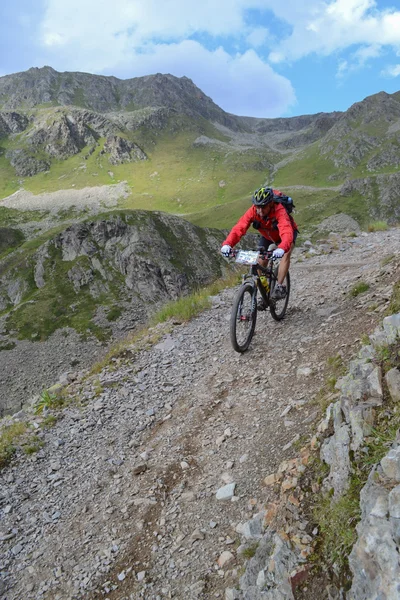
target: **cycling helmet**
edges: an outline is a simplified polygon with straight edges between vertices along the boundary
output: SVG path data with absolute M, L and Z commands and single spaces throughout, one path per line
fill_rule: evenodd
M 274 194 L 272 189 L 267 187 L 261 187 L 254 192 L 252 199 L 253 204 L 256 206 L 265 206 L 274 200 Z

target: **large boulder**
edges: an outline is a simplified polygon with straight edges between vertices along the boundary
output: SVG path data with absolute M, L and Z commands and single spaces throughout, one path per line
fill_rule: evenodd
M 340 233 L 345 233 L 360 232 L 360 226 L 355 219 L 348 215 L 343 213 L 338 213 L 340 214 L 333 215 L 323 220 L 317 227 L 317 231 L 321 233 L 331 232 Z

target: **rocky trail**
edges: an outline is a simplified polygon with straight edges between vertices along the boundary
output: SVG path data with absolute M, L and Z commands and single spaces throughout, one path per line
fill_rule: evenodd
M 254 515 L 278 505 L 282 485 L 292 494 L 291 520 L 286 520 L 285 534 L 302 531 L 301 545 L 307 557 L 313 535 L 302 512 L 302 499 L 296 496 L 296 480 L 281 468 L 283 483 L 270 485 L 282 462 L 297 458 L 323 416 L 316 398 L 328 375 L 328 359 L 340 354 L 346 363 L 358 349 L 362 335 L 371 332 L 380 320 L 390 298 L 395 272 L 400 246 L 400 228 L 337 241 L 335 251 L 306 258 L 298 250 L 291 265 L 292 289 L 287 317 L 279 324 L 267 313 L 260 313 L 250 350 L 241 356 L 232 351 L 229 338 L 229 316 L 235 289 L 227 289 L 213 299 L 212 308 L 186 324 L 165 324 L 149 331 L 149 340 L 157 335 L 157 343 L 132 348 L 97 375 L 68 384 L 68 394 L 78 400 L 68 405 L 55 425 L 42 431 L 43 448 L 30 456 L 19 456 L 0 475 L 0 596 L 3 600 L 97 598 L 154 600 L 172 598 L 183 600 L 237 597 L 232 592 L 245 568 L 246 554 L 243 550 L 242 528 Z M 369 284 L 369 289 L 355 298 L 348 292 L 360 280 Z M 38 429 L 45 415 L 32 417 Z M 328 591 L 321 590 L 320 599 L 328 598 Z M 308 600 L 316 598 L 310 590 Z

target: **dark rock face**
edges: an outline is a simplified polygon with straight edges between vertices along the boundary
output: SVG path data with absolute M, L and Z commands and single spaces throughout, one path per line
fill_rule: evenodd
M 159 299 L 177 298 L 180 294 L 191 291 L 193 285 L 204 284 L 222 272 L 218 252 L 220 242 L 223 236 L 222 232 L 201 229 L 180 218 L 164 213 L 147 213 L 143 211 L 136 211 L 124 217 L 112 217 L 106 220 L 76 224 L 70 227 L 54 239 L 54 246 L 61 249 L 63 260 L 72 262 L 83 255 L 91 258 L 94 270 L 99 270 L 97 265 L 102 264 L 104 279 L 111 279 L 113 269 L 124 276 L 127 288 L 135 292 L 142 301 L 153 303 Z
M 372 218 L 385 220 L 389 223 L 397 223 L 400 217 L 399 191 L 400 187 L 400 173 L 384 174 L 360 179 L 349 180 L 341 187 L 341 194 L 345 196 L 349 196 L 356 192 L 360 194 L 366 199 L 367 205 L 367 209 Z
M 0 254 L 5 251 L 17 246 L 22 243 L 24 239 L 24 235 L 17 229 L 2 227 L 0 227 Z
M 84 111 L 73 109 L 67 111 L 64 109 L 57 109 L 49 114 L 46 113 L 35 120 L 32 130 L 27 134 L 26 139 L 27 144 L 35 151 L 42 148 L 48 155 L 60 159 L 65 159 L 81 151 L 85 146 L 96 144 L 98 139 L 103 136 L 108 135 L 116 130 L 115 126 L 101 115 L 97 115 L 88 111 Z
M 0 138 L 8 135 L 12 133 L 19 133 L 25 130 L 29 123 L 29 120 L 26 116 L 16 112 L 10 111 L 11 112 L 4 111 L 6 112 L 0 112 Z
M 83 288 L 94 300 L 104 293 L 114 302 L 120 303 L 123 310 L 127 301 L 131 311 L 133 302 L 136 313 L 143 318 L 152 311 L 153 305 L 174 299 L 198 286 L 205 285 L 224 273 L 225 263 L 218 250 L 225 234 L 217 230 L 199 228 L 180 218 L 164 213 L 140 211 L 130 211 L 100 220 L 76 223 L 43 244 L 28 257 L 21 258 L 21 264 L 12 263 L 8 269 L 6 260 L 0 267 L 0 309 L 20 305 L 27 293 L 35 295 L 36 301 L 40 303 L 40 294 L 42 290 L 46 293 L 46 285 L 54 281 L 55 274 L 63 262 L 70 265 L 66 271 L 61 267 L 63 286 L 72 286 L 77 296 Z
M 115 134 L 120 130 L 112 121 L 102 115 L 85 110 L 76 109 L 71 107 L 70 109 L 58 108 L 40 113 L 33 122 L 30 130 L 22 134 L 20 141 L 22 147 L 8 151 L 7 156 L 19 176 L 31 176 L 41 171 L 47 171 L 50 167 L 52 157 L 59 160 L 63 160 L 80 152 L 87 146 L 94 149 L 101 137 L 107 137 L 105 152 L 110 153 L 110 163 L 114 165 L 133 161 L 147 159 L 146 154 L 134 143 Z M 23 132 L 27 124 L 19 114 L 19 119 L 15 118 L 7 120 L 13 125 L 14 130 Z M 0 113 L 0 120 L 3 115 L 13 114 L 18 113 Z
M 107 138 L 103 151 L 110 154 L 109 161 L 112 165 L 116 165 L 128 162 L 132 162 L 142 160 L 146 160 L 147 158 L 146 154 L 134 143 L 119 136 L 114 136 Z
M 0 77 L 0 105 L 4 109 L 14 109 L 21 106 L 33 107 L 46 103 L 57 105 L 74 105 L 100 112 L 132 110 L 148 107 L 166 107 L 191 117 L 202 117 L 236 129 L 238 125 L 236 119 L 221 109 L 186 77 L 178 78 L 171 75 L 159 74 L 125 80 L 83 73 L 59 73 L 50 67 L 32 68 L 25 72 Z
M 37 157 L 24 149 L 18 149 L 14 150 L 11 150 L 5 154 L 10 161 L 11 165 L 15 168 L 16 174 L 22 176 L 32 176 L 40 172 L 48 171 L 50 167 L 50 161 L 42 158 Z

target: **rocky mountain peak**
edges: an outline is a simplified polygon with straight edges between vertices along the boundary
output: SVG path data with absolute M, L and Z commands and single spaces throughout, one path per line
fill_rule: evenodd
M 40 68 L 34 67 L 25 72 L 0 77 L 0 107 L 4 110 L 12 110 L 24 108 L 33 108 L 44 104 L 77 106 L 98 112 L 131 111 L 148 107 L 163 107 L 194 118 L 202 117 L 236 129 L 238 125 L 234 117 L 222 110 L 187 77 L 178 78 L 170 74 L 156 74 L 124 80 L 115 77 L 76 72 L 57 72 L 52 67 L 47 66 Z

